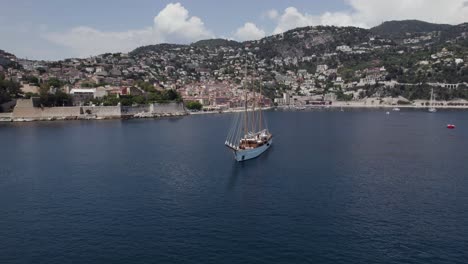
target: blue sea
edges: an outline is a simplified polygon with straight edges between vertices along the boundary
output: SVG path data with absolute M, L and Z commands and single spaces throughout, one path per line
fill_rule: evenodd
M 163 119 L 91 121 L 65 121 L 0 124 L 0 263 L 43 263 L 50 264 L 81 263 L 407 263 L 468 263 L 468 111 L 442 111 L 432 114 L 426 112 L 404 110 L 386 115 L 384 110 L 348 110 L 344 112 L 335 111 L 267 112 L 269 127 L 274 135 L 274 145 L 258 159 L 237 164 L 224 143 L 232 118 L 230 114 L 202 115 Z M 452 131 L 445 127 L 451 122 L 458 127 Z

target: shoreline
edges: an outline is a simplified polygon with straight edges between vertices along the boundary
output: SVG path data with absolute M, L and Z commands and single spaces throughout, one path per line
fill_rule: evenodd
M 90 120 L 110 120 L 119 119 L 123 120 L 134 119 L 155 119 L 169 117 L 179 117 L 195 115 L 216 114 L 236 113 L 244 111 L 244 108 L 236 108 L 234 109 L 230 109 L 214 111 L 204 111 L 180 113 L 177 114 L 173 113 L 157 114 L 143 113 L 132 115 L 117 117 L 106 117 L 88 116 L 86 115 L 74 117 L 63 117 L 41 118 L 17 118 L 13 117 L 13 113 L 0 113 L 0 123 L 16 122 L 30 122 L 53 121 L 72 121 L 79 120 L 83 121 Z M 339 104 L 325 105 L 286 106 L 268 107 L 260 108 L 263 110 L 297 111 L 302 111 L 324 109 L 332 109 L 334 110 L 343 108 L 344 109 L 375 109 L 392 110 L 396 108 L 402 109 L 423 110 L 429 109 L 429 106 L 403 105 L 372 105 L 361 103 L 337 103 Z M 438 110 L 468 110 L 468 105 L 458 106 L 441 105 L 436 107 Z M 252 109 L 247 110 L 252 112 Z
M 379 105 L 375 104 L 355 103 L 337 103 L 330 105 L 300 105 L 296 106 L 292 105 L 288 106 L 279 106 L 275 108 L 285 110 L 296 110 L 315 109 L 344 108 L 348 108 L 352 109 L 354 108 L 375 109 L 392 109 L 396 108 L 405 109 L 429 109 L 431 106 L 413 105 L 389 105 L 385 104 Z M 438 109 L 449 109 L 468 110 L 468 105 L 435 105 L 434 107 Z
M 6 117 L 5 113 L 0 113 L 0 123 L 13 123 L 34 122 L 69 121 L 90 121 L 113 120 L 118 120 L 141 119 L 157 119 L 162 118 L 181 117 L 189 115 L 188 113 L 174 114 L 157 114 L 135 115 L 131 116 L 111 117 L 82 116 L 76 117 L 63 117 L 41 118 L 13 118 L 11 113 L 11 117 Z
M 195 115 L 212 114 L 219 114 L 230 113 L 234 113 L 243 112 L 244 110 L 244 108 L 234 108 L 232 109 L 221 110 L 213 111 L 200 111 L 194 112 L 188 111 L 188 115 Z M 260 109 L 263 110 L 270 110 L 276 108 L 274 107 L 264 107 Z M 249 112 L 254 111 L 251 109 L 246 110 Z

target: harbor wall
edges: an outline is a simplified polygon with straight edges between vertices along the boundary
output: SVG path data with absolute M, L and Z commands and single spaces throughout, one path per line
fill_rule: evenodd
M 41 117 L 44 119 L 56 118 L 61 119 L 59 118 L 71 119 L 75 119 L 79 118 L 82 114 L 82 109 L 79 107 L 54 107 L 50 108 L 43 108 L 41 113 Z
M 0 113 L 0 122 L 7 122 L 12 121 L 13 115 L 12 117 L 12 113 Z
M 121 109 L 122 116 L 127 117 L 132 117 L 138 114 L 146 113 L 150 113 L 151 112 L 150 107 L 149 105 L 145 105 L 141 106 L 122 106 Z
M 84 106 L 82 107 L 84 115 L 91 115 L 100 118 L 120 118 L 122 115 L 120 106 Z
M 170 102 L 172 103 L 167 103 L 161 104 L 155 103 L 150 105 L 150 112 L 156 114 L 176 114 L 174 115 L 186 114 L 187 112 L 185 108 L 183 103 L 182 103 Z
M 179 103 L 155 104 L 139 106 L 86 106 L 64 107 L 37 107 L 38 104 L 36 99 L 33 98 L 29 99 L 18 99 L 17 103 L 10 117 L 14 121 L 31 121 L 40 120 L 63 119 L 101 119 L 129 117 L 155 117 L 162 116 L 183 115 L 188 114 L 183 104 L 184 103 Z M 2 120 L 7 119 L 7 117 L 3 117 Z

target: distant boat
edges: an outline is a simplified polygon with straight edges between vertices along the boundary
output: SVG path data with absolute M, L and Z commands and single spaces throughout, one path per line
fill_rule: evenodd
M 437 110 L 434 106 L 434 98 L 433 87 L 431 90 L 430 105 L 429 104 L 430 108 L 427 110 L 431 113 L 433 113 L 437 112 Z
M 390 115 L 390 112 L 386 112 L 386 115 Z
M 400 108 L 396 107 L 391 110 L 393 111 L 398 111 L 396 112 L 400 111 Z
M 447 127 L 449 129 L 455 129 L 455 125 L 453 124 L 448 124 Z
M 267 123 L 262 113 L 262 109 L 257 106 L 257 98 L 255 88 L 253 90 L 254 92 L 251 112 L 249 111 L 247 93 L 244 85 L 245 101 L 244 100 L 245 107 L 244 111 L 238 113 L 234 116 L 231 128 L 224 144 L 233 151 L 235 160 L 240 162 L 255 158 L 259 156 L 267 150 L 269 149 L 273 141 L 273 136 L 269 131 L 266 124 Z

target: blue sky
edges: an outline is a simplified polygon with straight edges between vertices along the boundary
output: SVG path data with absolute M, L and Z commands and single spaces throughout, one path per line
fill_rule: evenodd
M 121 0 L 104 1 L 100 0 L 43 0 L 39 1 L 35 0 L 0 0 L 3 11 L 1 15 L 9 21 L 15 21 L 19 23 L 28 22 L 32 24 L 46 24 L 57 30 L 61 30 L 80 25 L 85 25 L 107 30 L 125 30 L 139 28 L 146 26 L 151 22 L 154 16 L 168 4 L 179 2 L 194 16 L 202 18 L 206 25 L 218 34 L 223 35 L 229 30 L 233 31 L 245 21 L 261 22 L 262 18 L 259 15 L 268 10 L 272 9 L 283 10 L 290 6 L 313 13 L 319 14 L 331 10 L 342 10 L 347 8 L 347 4 L 341 0 L 334 0 L 320 1 L 316 0 L 302 1 L 282 1 L 278 0 L 270 1 L 241 0 L 233 1 L 199 0 L 184 1 L 138 0 L 133 1 Z
M 250 0 L 226 1 L 204 0 L 157 1 L 143 0 L 128 1 L 122 0 L 105 1 L 75 0 L 0 0 L 0 48 L 13 53 L 20 57 L 39 59 L 60 59 L 68 57 L 84 57 L 106 52 L 128 51 L 141 45 L 154 44 L 162 42 L 189 43 L 203 38 L 221 37 L 239 40 L 256 39 L 300 26 L 324 24 L 329 25 L 370 27 L 378 24 L 385 20 L 414 18 L 433 22 L 457 24 L 468 20 L 468 5 L 466 0 L 330 0 L 326 1 L 310 0 L 268 1 Z

